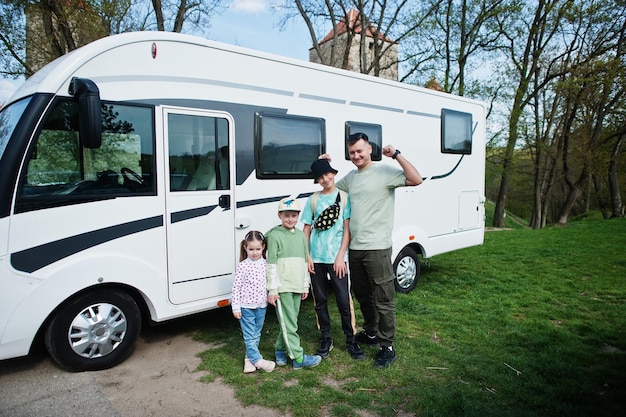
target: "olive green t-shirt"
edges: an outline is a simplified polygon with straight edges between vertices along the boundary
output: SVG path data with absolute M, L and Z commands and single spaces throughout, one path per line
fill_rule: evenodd
M 353 170 L 337 182 L 336 186 L 350 195 L 351 205 L 351 213 L 350 228 L 351 238 L 349 248 L 355 250 L 374 250 L 387 249 L 392 246 L 391 234 L 394 221 L 394 212 L 395 188 L 405 186 L 405 176 L 403 170 L 380 163 L 375 163 L 363 170 Z

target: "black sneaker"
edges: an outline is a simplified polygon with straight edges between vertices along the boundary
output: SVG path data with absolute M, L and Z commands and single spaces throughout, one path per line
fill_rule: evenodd
M 365 354 L 356 341 L 352 341 L 354 342 L 346 342 L 346 350 L 354 360 L 364 360 L 365 358 Z
M 396 354 L 392 346 L 386 347 L 382 346 L 374 362 L 374 366 L 378 368 L 385 368 L 392 364 L 396 359 Z
M 356 336 L 356 341 L 359 343 L 368 345 L 372 346 L 374 345 L 378 345 L 379 343 L 378 339 L 376 335 L 370 335 L 365 332 L 366 331 L 360 331 Z
M 316 353 L 318 355 L 322 357 L 323 358 L 327 358 L 329 354 L 332 350 L 334 346 L 332 339 L 333 338 L 321 338 L 320 341 L 319 347 Z

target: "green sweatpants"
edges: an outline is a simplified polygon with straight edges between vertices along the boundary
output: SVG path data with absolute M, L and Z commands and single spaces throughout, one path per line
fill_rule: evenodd
M 280 293 L 276 306 L 276 312 L 280 330 L 275 345 L 276 350 L 286 351 L 287 355 L 293 360 L 299 359 L 303 357 L 303 349 L 300 344 L 300 338 L 298 334 L 298 317 L 300 309 L 302 293 L 287 293 Z

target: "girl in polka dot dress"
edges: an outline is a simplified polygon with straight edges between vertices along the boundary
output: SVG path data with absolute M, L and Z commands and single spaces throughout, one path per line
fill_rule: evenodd
M 232 289 L 232 309 L 234 317 L 240 321 L 241 328 L 246 349 L 246 356 L 244 360 L 244 373 L 250 373 L 260 369 L 270 373 L 275 367 L 275 362 L 263 359 L 258 348 L 267 308 L 266 259 L 266 243 L 263 234 L 258 231 L 249 231 L 241 243 L 240 250 L 240 261 L 237 266 Z

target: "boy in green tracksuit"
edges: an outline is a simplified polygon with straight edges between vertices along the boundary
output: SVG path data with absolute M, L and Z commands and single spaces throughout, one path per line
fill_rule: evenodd
M 275 346 L 276 350 L 276 365 L 281 366 L 287 365 L 287 354 L 292 361 L 294 369 L 317 366 L 322 360 L 321 356 L 316 355 L 310 356 L 304 354 L 297 331 L 298 327 L 298 318 L 301 301 L 308 297 L 310 278 L 308 270 L 306 242 L 304 232 L 296 228 L 301 209 L 297 201 L 287 196 L 279 202 L 278 213 L 281 224 L 271 229 L 265 234 L 267 246 L 267 264 L 266 268 L 268 296 L 268 303 L 275 306 L 280 329 Z

